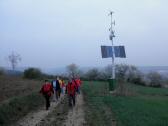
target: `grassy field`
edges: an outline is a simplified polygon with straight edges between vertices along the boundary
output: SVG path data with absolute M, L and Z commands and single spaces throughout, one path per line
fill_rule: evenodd
M 113 125 L 122 126 L 168 126 L 168 89 L 161 88 L 157 88 L 145 87 L 132 84 L 126 84 L 126 85 L 130 91 L 134 92 L 135 94 L 131 96 L 118 96 L 110 95 L 108 92 L 108 84 L 105 82 L 84 82 L 83 87 L 82 87 L 85 98 L 86 106 L 86 118 L 88 122 L 89 125 L 94 126 L 109 126 Z

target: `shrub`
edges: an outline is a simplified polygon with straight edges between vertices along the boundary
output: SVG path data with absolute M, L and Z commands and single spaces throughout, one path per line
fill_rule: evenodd
M 130 65 L 127 73 L 127 77 L 126 77 L 128 82 L 130 82 L 136 84 L 142 85 L 146 85 L 144 79 L 144 74 L 137 69 L 136 67 L 131 65 L 131 67 Z
M 104 68 L 104 72 L 103 70 L 105 77 L 105 79 L 109 79 L 111 77 L 112 71 L 112 65 L 108 65 Z
M 85 77 L 86 79 L 91 80 L 98 80 L 98 77 L 100 73 L 98 69 L 97 68 L 93 68 L 93 69 L 88 70 L 88 72 L 86 72 Z
M 151 72 L 147 74 L 147 78 L 149 81 L 149 86 L 156 87 L 162 87 L 162 80 L 163 80 L 161 75 L 157 72 Z
M 115 69 L 116 75 L 117 80 L 121 82 L 125 82 L 126 80 L 126 75 L 129 68 L 129 66 L 124 64 L 118 64 L 120 65 L 116 65 Z
M 25 70 L 24 73 L 24 78 L 33 79 L 38 79 L 42 77 L 42 73 L 39 69 L 35 68 L 29 68 Z
M 0 68 L 0 75 L 3 75 L 4 73 L 4 69 L 2 68 Z

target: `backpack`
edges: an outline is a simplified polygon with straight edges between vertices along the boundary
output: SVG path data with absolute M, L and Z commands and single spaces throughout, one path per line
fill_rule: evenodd
M 48 83 L 47 85 L 46 83 L 43 87 L 43 92 L 46 93 L 50 92 L 50 84 Z
M 56 85 L 57 87 L 56 82 L 54 79 L 53 84 L 53 88 L 56 89 Z

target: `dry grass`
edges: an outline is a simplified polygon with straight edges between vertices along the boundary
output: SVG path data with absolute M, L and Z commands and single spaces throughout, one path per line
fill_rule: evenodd
M 42 84 L 42 82 L 40 81 L 30 80 L 24 79 L 20 77 L 14 77 L 4 76 L 0 76 L 0 94 L 1 92 L 0 99 L 0 125 L 5 126 L 9 125 L 14 122 L 18 120 L 25 115 L 31 111 L 35 110 L 40 106 L 44 104 L 44 98 L 38 93 Z
M 38 81 L 23 79 L 20 77 L 14 77 L 4 76 L 0 76 L 0 93 L 1 91 L 0 99 L 0 103 L 13 97 L 27 95 L 35 91 L 38 91 L 40 89 L 42 82 Z

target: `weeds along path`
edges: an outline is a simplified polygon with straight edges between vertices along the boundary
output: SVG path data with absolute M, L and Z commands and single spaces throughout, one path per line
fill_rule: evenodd
M 70 109 L 68 114 L 67 116 L 67 120 L 65 122 L 64 126 L 85 126 L 86 124 L 84 110 L 84 106 L 83 95 L 81 94 L 79 95 L 77 95 L 76 100 L 76 105 L 75 107 Z
M 57 107 L 57 106 L 64 98 L 64 96 L 60 96 L 62 97 L 58 100 L 60 101 L 55 102 L 51 102 L 51 108 L 50 106 L 49 110 L 45 110 L 45 107 L 43 107 L 38 110 L 34 112 L 31 112 L 21 119 L 16 123 L 16 126 L 37 126 L 40 122 L 44 120 L 47 115 L 53 111 L 54 111 L 55 107 Z

